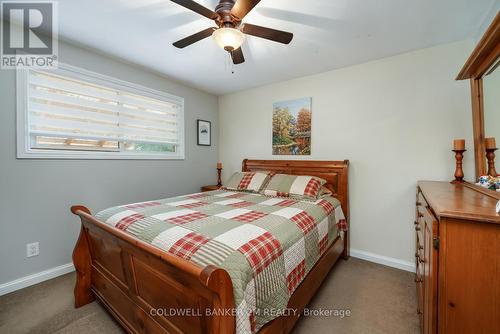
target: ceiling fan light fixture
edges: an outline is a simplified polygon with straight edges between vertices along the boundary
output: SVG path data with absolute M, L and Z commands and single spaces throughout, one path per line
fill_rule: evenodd
M 245 39 L 245 35 L 239 30 L 234 28 L 230 28 L 224 27 L 225 28 L 220 28 L 214 31 L 212 36 L 216 43 L 223 49 L 230 52 L 237 49 L 241 47 Z

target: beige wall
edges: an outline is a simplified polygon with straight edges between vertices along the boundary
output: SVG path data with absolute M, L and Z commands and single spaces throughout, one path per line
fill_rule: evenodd
M 313 98 L 312 125 L 312 155 L 305 159 L 351 160 L 350 177 L 351 230 L 353 249 L 393 258 L 409 263 L 413 262 L 414 246 L 413 227 L 416 183 L 417 179 L 452 180 L 454 163 L 451 151 L 452 138 L 465 137 L 470 151 L 465 156 L 465 169 L 468 176 L 473 176 L 472 134 L 469 90 L 468 81 L 458 82 L 453 80 L 472 49 L 472 42 L 465 41 L 413 52 L 360 65 L 235 93 L 219 98 L 219 153 L 224 166 L 224 179 L 239 169 L 243 158 L 287 158 L 272 156 L 272 102 L 310 96 Z

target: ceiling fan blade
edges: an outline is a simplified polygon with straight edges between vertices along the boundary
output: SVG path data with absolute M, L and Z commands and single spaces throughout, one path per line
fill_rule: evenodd
M 273 29 L 259 26 L 250 24 L 244 24 L 242 29 L 241 29 L 243 33 L 262 38 L 266 39 L 285 44 L 289 44 L 293 38 L 293 34 L 288 32 Z
M 242 50 L 241 46 L 240 48 L 237 49 L 232 51 L 231 54 L 232 59 L 234 64 L 240 64 L 246 61 L 245 60 Z
M 219 15 L 213 11 L 203 6 L 192 0 L 169 0 L 171 1 L 182 6 L 195 12 L 201 15 L 213 20 L 218 19 Z
M 184 48 L 190 45 L 208 37 L 212 35 L 216 28 L 212 27 L 207 29 L 206 29 L 197 33 L 180 40 L 172 44 L 176 47 L 179 48 Z
M 237 0 L 236 4 L 232 7 L 231 14 L 242 20 L 261 0 Z

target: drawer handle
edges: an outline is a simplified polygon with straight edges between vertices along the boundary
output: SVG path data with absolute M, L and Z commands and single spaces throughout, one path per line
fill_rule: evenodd
M 415 225 L 415 230 L 418 231 L 422 230 L 421 229 L 421 227 L 417 225 L 416 227 Z
M 422 314 L 422 311 L 420 309 L 417 309 L 417 314 L 420 314 L 418 315 Z
M 421 278 L 415 278 L 414 281 L 416 283 L 422 283 L 423 281 L 423 279 Z
M 422 206 L 422 203 L 417 201 L 416 204 L 416 206 Z
M 422 245 L 418 245 L 418 249 L 421 250 L 423 250 L 424 247 Z
M 418 221 L 414 221 L 414 225 L 418 225 L 420 223 Z
M 425 216 L 420 212 L 418 212 L 418 217 L 421 218 Z
M 425 259 L 424 259 L 419 256 L 418 259 L 419 262 L 421 263 L 425 263 Z

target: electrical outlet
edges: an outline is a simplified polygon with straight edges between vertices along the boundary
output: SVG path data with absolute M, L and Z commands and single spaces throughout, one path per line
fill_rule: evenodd
M 31 257 L 38 256 L 39 254 L 39 242 L 33 242 L 35 243 L 30 243 L 26 245 L 26 255 L 27 257 Z

